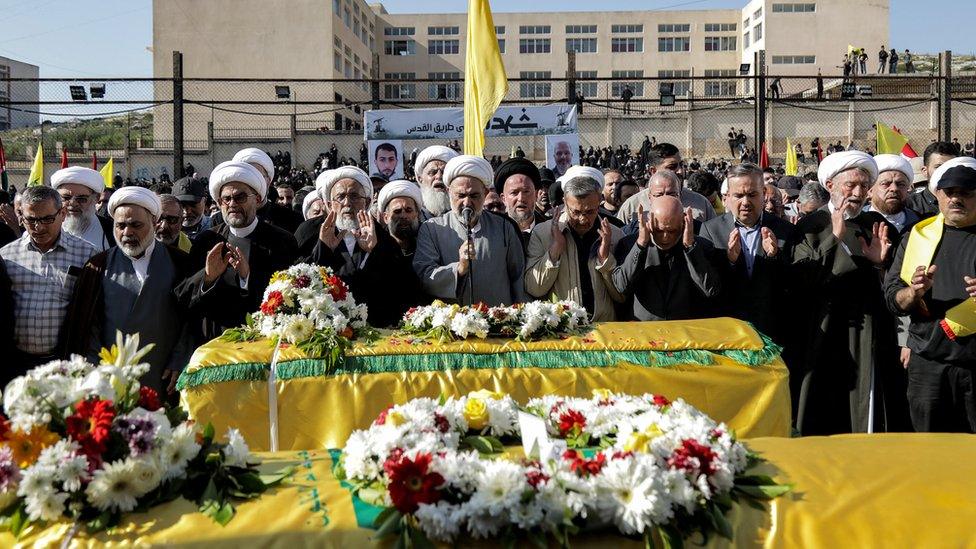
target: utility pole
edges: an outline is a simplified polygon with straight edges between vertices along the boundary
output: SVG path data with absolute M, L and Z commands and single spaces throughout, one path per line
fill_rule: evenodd
M 182 53 L 178 51 L 173 51 L 173 140 L 174 162 L 174 180 L 179 179 L 182 175 L 184 163 L 184 142 L 183 144 L 184 130 L 183 93 L 183 62 Z

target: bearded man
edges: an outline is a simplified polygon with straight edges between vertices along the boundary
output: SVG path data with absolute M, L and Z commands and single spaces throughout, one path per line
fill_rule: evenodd
M 56 171 L 51 177 L 51 187 L 58 191 L 66 209 L 66 216 L 63 223 L 63 228 L 66 232 L 83 240 L 91 245 L 98 251 L 103 251 L 115 245 L 111 220 L 98 216 L 96 211 L 98 198 L 105 187 L 102 175 L 93 169 L 77 166 L 73 166 Z
M 421 215 L 421 221 L 425 221 L 430 218 L 440 216 L 451 209 L 451 202 L 447 185 L 443 178 L 446 162 L 459 155 L 454 149 L 440 145 L 434 145 L 426 148 L 418 154 L 414 167 L 414 171 L 423 196 L 423 205 Z

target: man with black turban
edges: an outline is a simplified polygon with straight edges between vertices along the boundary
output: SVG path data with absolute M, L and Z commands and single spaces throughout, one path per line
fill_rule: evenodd
M 510 158 L 497 168 L 494 178 L 494 188 L 501 198 L 505 205 L 507 215 L 518 225 L 523 246 L 527 248 L 528 240 L 533 227 L 538 223 L 546 221 L 546 216 L 536 209 L 537 190 L 541 183 L 540 169 L 532 162 L 524 158 Z

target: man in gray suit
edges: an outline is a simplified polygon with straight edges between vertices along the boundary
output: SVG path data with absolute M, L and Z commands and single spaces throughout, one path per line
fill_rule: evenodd
M 638 235 L 636 243 L 613 273 L 613 283 L 619 293 L 633 299 L 633 316 L 638 320 L 678 320 L 712 316 L 710 300 L 720 294 L 721 284 L 718 274 L 708 259 L 712 248 L 708 241 L 695 236 L 691 208 L 682 211 L 682 203 L 675 197 L 664 195 L 654 199 L 646 217 L 642 204 L 638 208 Z
M 724 214 L 703 223 L 699 234 L 715 247 L 710 259 L 722 278 L 723 296 L 718 301 L 721 305 L 718 313 L 752 322 L 761 331 L 782 344 L 781 332 L 783 325 L 781 313 L 786 300 L 788 256 L 784 249 L 793 236 L 793 225 L 774 215 L 764 211 L 763 171 L 756 164 L 745 163 L 732 167 L 728 175 L 728 191 L 725 201 L 728 211 Z
M 154 344 L 153 348 L 143 360 L 151 365 L 150 371 L 139 381 L 161 393 L 173 393 L 177 377 L 186 363 L 192 350 L 185 326 L 185 306 L 178 301 L 173 289 L 184 280 L 188 272 L 186 254 L 155 241 L 155 224 L 161 213 L 161 201 L 151 190 L 130 185 L 114 192 L 108 203 L 108 211 L 114 221 L 113 230 L 117 245 L 91 258 L 82 270 L 68 314 L 69 349 L 80 354 L 95 355 L 101 347 L 110 347 L 115 342 L 117 330 L 127 334 L 139 334 L 141 345 Z

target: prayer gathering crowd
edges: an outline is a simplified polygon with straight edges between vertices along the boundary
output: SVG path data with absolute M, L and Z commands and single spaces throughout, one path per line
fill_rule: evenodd
M 571 166 L 560 178 L 517 153 L 505 161 L 461 154 L 451 146 L 433 145 L 411 154 L 413 180 L 386 181 L 328 153 L 316 178 L 296 175 L 289 159 L 249 147 L 214 168 L 207 178 L 187 176 L 162 189 L 130 185 L 107 189 L 99 172 L 71 166 L 53 173 L 49 186 L 26 187 L 0 215 L 0 353 L 11 358 L 1 374 L 3 383 L 36 365 L 74 353 L 89 356 L 114 342 L 117 329 L 153 344 L 146 384 L 173 396 L 176 379 L 196 346 L 245 321 L 245 315 L 258 310 L 271 274 L 300 261 L 330 267 L 368 309 L 371 325 L 394 328 L 409 308 L 436 300 L 490 306 L 553 298 L 574 300 L 587 309 L 593 321 L 673 320 L 728 316 L 746 320 L 781 347 L 791 375 L 795 427 L 801 435 L 914 430 L 976 432 L 976 344 L 958 310 L 976 308 L 976 158 L 961 156 L 952 143 L 934 142 L 925 150 L 919 174 L 904 157 L 841 149 L 824 157 L 815 173 L 803 178 L 781 175 L 748 162 L 686 162 L 673 144 L 646 142 L 637 155 L 609 150 L 583 155 L 589 165 Z

